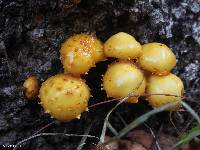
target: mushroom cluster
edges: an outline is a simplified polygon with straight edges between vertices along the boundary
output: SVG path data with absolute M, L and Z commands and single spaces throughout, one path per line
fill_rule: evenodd
M 118 58 L 118 62 L 116 62 L 108 67 L 108 69 L 103 78 L 103 85 L 106 92 L 109 97 L 119 98 L 131 94 L 131 96 L 127 102 L 138 103 L 138 97 L 144 93 L 149 95 L 146 99 L 152 107 L 156 108 L 165 105 L 165 104 L 179 100 L 182 95 L 184 91 L 184 87 L 182 82 L 180 78 L 170 72 L 176 64 L 176 57 L 170 48 L 164 44 L 160 43 L 148 43 L 141 46 L 140 43 L 135 40 L 135 38 L 128 34 L 123 32 L 121 32 L 112 36 L 105 42 L 104 47 L 105 56 Z M 178 106 L 171 109 L 172 110 L 177 110 Z
M 64 69 L 64 73 L 53 76 L 47 79 L 42 85 L 39 91 L 39 97 L 41 100 L 41 104 L 46 112 L 58 120 L 63 121 L 69 121 L 76 118 L 80 118 L 82 112 L 87 111 L 88 103 L 90 96 L 90 89 L 80 75 L 86 74 L 97 62 L 106 60 L 112 57 L 118 60 L 109 65 L 107 70 L 102 80 L 103 84 L 103 88 L 107 94 L 107 97 L 118 98 L 122 98 L 130 95 L 130 96 L 127 102 L 134 103 L 138 103 L 138 98 L 145 93 L 149 95 L 146 99 L 152 107 L 156 108 L 171 102 L 179 100 L 183 93 L 184 87 L 180 78 L 170 72 L 176 64 L 176 58 L 171 49 L 165 45 L 160 43 L 149 43 L 142 45 L 132 36 L 123 32 L 119 32 L 108 39 L 104 44 L 93 35 L 83 34 L 76 34 L 67 39 L 62 45 L 60 51 L 60 58 Z M 28 86 L 27 82 L 31 80 L 27 80 L 25 86 L 26 91 L 35 91 L 33 93 L 32 97 L 30 93 L 26 94 L 27 98 L 34 97 L 38 88 L 33 90 L 34 86 Z M 178 106 L 172 109 L 173 110 L 178 109 Z

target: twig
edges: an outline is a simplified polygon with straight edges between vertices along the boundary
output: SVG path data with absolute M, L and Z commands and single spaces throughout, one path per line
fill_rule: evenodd
M 100 138 L 100 142 L 103 143 L 104 143 L 105 134 L 106 132 L 107 124 L 110 114 L 121 104 L 127 100 L 130 96 L 128 96 L 124 98 L 115 105 L 116 106 L 112 108 L 108 113 L 105 119 L 102 131 Z
M 127 127 L 127 124 L 120 114 L 121 113 L 116 112 L 117 115 L 125 127 L 126 125 Z
M 100 105 L 107 103 L 108 103 L 122 99 L 120 98 L 115 98 L 117 99 L 113 99 L 101 102 L 88 106 L 88 108 L 90 108 Z
M 155 135 L 154 140 L 151 145 L 150 150 L 153 150 L 154 143 L 157 142 L 158 143 L 157 139 L 159 136 L 159 135 L 163 128 L 163 124 L 161 124 L 160 128 L 157 134 Z M 162 150 L 159 145 L 160 144 L 157 145 L 156 143 L 156 145 L 158 149 L 158 150 Z
M 156 145 L 158 149 L 158 150 L 162 150 L 157 140 L 157 138 L 150 126 L 145 123 L 144 124 L 150 131 L 156 143 Z M 154 143 L 153 141 L 150 148 L 151 149 Z
M 196 103 L 198 105 L 200 105 L 200 103 L 197 101 L 196 101 L 184 96 L 180 96 L 171 94 L 149 94 L 145 93 L 141 95 L 138 95 L 130 94 L 130 97 L 134 96 L 135 97 L 142 96 L 146 97 L 151 96 L 171 96 L 178 97 L 182 99 L 184 99 L 189 102 Z M 122 99 L 126 97 L 121 97 L 123 98 L 117 98 L 106 101 L 101 102 L 88 106 L 88 108 L 90 108 L 104 104 L 109 103 L 115 101 L 121 100 Z
M 199 105 L 200 105 L 200 103 L 197 101 L 196 101 L 184 96 L 180 96 L 171 94 L 149 94 L 145 93 L 140 96 L 156 96 L 156 95 L 159 96 L 163 96 L 161 95 L 166 96 L 172 96 L 177 97 L 183 99 L 187 100 L 186 101 L 195 103 Z M 141 95 L 137 95 L 139 96 Z
M 169 116 L 171 124 L 172 124 L 176 131 L 179 136 L 181 133 L 175 125 L 172 118 L 172 113 L 174 112 L 170 112 Z
M 38 134 L 39 133 L 49 127 L 55 123 L 55 121 L 53 121 L 51 122 L 40 129 L 33 134 L 34 135 Z
M 104 102 L 96 103 L 97 104 L 91 105 L 91 106 L 88 106 L 88 108 L 95 107 L 95 106 L 101 105 L 106 103 L 113 102 L 113 101 L 117 101 L 117 100 L 123 100 L 124 98 L 127 98 L 127 99 L 130 98 L 131 96 L 136 96 L 137 97 L 138 95 L 134 95 L 134 91 L 137 90 L 141 85 L 144 79 L 143 77 L 142 81 L 137 85 L 137 87 L 133 90 L 133 92 L 129 93 L 126 97 L 116 98 L 107 101 L 103 101 Z M 127 97 L 128 97 L 128 98 Z
M 112 108 L 108 113 L 105 119 L 102 131 L 100 138 L 100 142 L 103 143 L 104 143 L 104 140 L 106 132 L 107 125 L 110 114 L 121 104 L 130 98 L 134 91 L 138 89 L 141 85 L 144 79 L 143 77 L 143 79 L 137 86 L 133 91 L 133 92 L 129 93 L 126 97 L 120 99 L 120 103 L 119 101 L 115 106 L 115 107 Z
M 93 138 L 100 139 L 98 137 L 90 135 L 82 135 L 72 134 L 58 133 L 41 133 L 39 134 L 33 135 L 27 138 L 20 141 L 15 145 L 13 150 L 17 150 L 18 147 L 24 143 L 32 139 L 42 136 L 56 136 L 60 135 L 61 136 L 76 137 L 84 137 Z
M 189 111 L 184 109 L 180 109 L 176 111 L 177 113 L 182 112 L 187 112 Z
M 111 125 L 109 121 L 108 120 L 107 126 L 110 130 L 115 136 L 119 134 L 118 133 L 116 129 Z
M 81 150 L 85 144 L 85 142 L 87 139 L 87 137 L 86 136 L 82 137 L 82 138 L 77 148 L 75 149 L 77 150 Z M 92 122 L 86 129 L 86 132 L 85 130 L 84 135 L 88 135 L 90 131 L 93 124 Z

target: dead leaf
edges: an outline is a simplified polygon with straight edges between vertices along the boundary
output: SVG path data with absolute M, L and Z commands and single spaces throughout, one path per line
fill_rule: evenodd
M 124 150 L 148 150 L 140 144 L 136 142 L 134 142 L 127 140 L 120 140 L 119 143 L 119 150 L 123 149 Z
M 148 149 L 150 148 L 153 141 L 153 139 L 152 135 L 148 133 L 143 130 L 137 130 L 130 132 L 127 137 L 129 137 L 131 141 L 139 143 L 146 147 Z

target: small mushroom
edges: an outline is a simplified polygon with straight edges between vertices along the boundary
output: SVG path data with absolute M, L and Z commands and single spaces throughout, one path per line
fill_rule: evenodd
M 172 69 L 176 64 L 176 57 L 170 48 L 168 48 L 165 44 L 157 43 L 147 43 L 142 46 L 142 54 L 140 58 L 139 59 L 139 63 L 141 67 L 145 70 L 152 72 L 154 74 L 161 75 L 165 75 L 169 74 Z
M 45 111 L 45 112 L 49 113 L 52 117 L 57 119 L 57 120 L 65 122 L 65 121 L 69 121 L 76 118 L 79 119 L 81 115 L 81 113 L 87 110 L 88 102 L 88 101 L 90 97 L 90 90 L 89 88 L 81 78 L 74 77 L 70 75 L 64 74 L 58 74 L 49 78 L 42 84 L 39 95 L 40 95 L 41 103 Z
M 141 70 L 136 67 L 135 65 L 130 62 L 124 62 L 120 61 L 122 62 L 118 62 L 111 64 L 103 77 L 103 86 L 109 98 L 110 97 L 119 98 L 128 96 L 129 93 L 133 94 L 133 95 L 129 100 L 129 102 L 133 103 L 137 103 L 138 99 L 139 96 L 144 93 L 146 85 L 145 77 L 144 76 Z
M 23 85 L 25 96 L 30 100 L 36 99 L 39 93 L 39 83 L 36 77 L 37 76 L 30 76 L 32 77 L 28 77 L 24 82 Z
M 107 57 L 112 57 L 122 59 L 131 60 L 129 59 L 134 59 L 138 58 L 141 54 L 142 52 L 140 43 L 132 36 L 124 32 L 120 32 L 112 36 L 105 42 L 104 47 L 104 52 Z
M 169 75 L 163 76 L 151 75 L 151 76 L 147 78 L 147 86 L 146 93 L 149 94 L 158 94 L 158 95 L 153 95 L 147 97 L 147 100 L 151 106 L 155 107 L 154 108 L 162 106 L 168 104 L 166 103 L 174 102 L 181 99 L 181 97 L 184 91 L 184 86 L 180 78 L 175 75 L 171 73 Z M 177 107 L 175 107 L 169 110 L 175 110 L 179 108 L 178 104 Z M 175 95 L 173 96 L 168 96 L 170 95 Z M 160 94 L 162 94 L 164 95 L 159 95 Z

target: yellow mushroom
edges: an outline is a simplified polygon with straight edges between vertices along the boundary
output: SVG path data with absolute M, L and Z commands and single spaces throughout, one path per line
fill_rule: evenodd
M 170 74 L 165 76 L 161 76 L 151 75 L 149 78 L 148 76 L 147 85 L 146 93 L 149 94 L 159 94 L 157 95 L 148 96 L 147 99 L 150 105 L 155 108 L 158 107 L 159 107 L 171 102 L 174 102 L 181 99 L 181 97 L 184 91 L 184 86 L 180 78 L 175 75 L 171 73 Z M 175 110 L 179 108 L 178 106 L 176 107 L 169 110 Z M 168 95 L 177 95 L 175 96 L 166 96 Z M 158 95 L 160 94 L 167 94 L 165 95 Z
M 169 74 L 171 70 L 176 64 L 176 57 L 170 48 L 169 49 L 166 45 L 159 43 L 147 43 L 149 44 L 144 44 L 142 47 L 142 55 L 139 59 L 139 63 L 140 65 L 143 69 L 151 72 L 158 75 L 165 75 Z
M 104 47 L 104 52 L 107 57 L 113 57 L 121 59 L 134 59 L 138 58 L 141 54 L 142 52 L 140 43 L 136 41 L 134 37 L 128 34 L 123 32 L 120 32 L 112 36 L 105 42 Z
M 28 78 L 24 81 L 23 85 L 24 91 L 26 97 L 31 100 L 36 99 L 39 93 L 39 83 L 36 77 L 37 76 L 32 76 Z
M 103 86 L 106 92 L 108 97 L 120 98 L 123 97 L 128 96 L 126 95 L 130 94 L 137 95 L 132 97 L 131 97 L 128 102 L 137 103 L 139 95 L 143 94 L 145 90 L 146 82 L 143 74 L 141 70 L 136 67 L 136 66 L 129 62 L 117 62 L 111 65 L 110 65 L 108 69 L 103 77 Z
M 104 53 L 103 47 L 103 43 L 99 40 L 97 38 L 95 35 L 90 35 L 88 36 L 87 34 L 88 38 L 89 39 L 93 41 L 92 48 L 94 58 L 95 62 L 97 62 L 102 61 L 106 59 Z
M 65 72 L 68 72 L 73 74 L 76 75 L 84 74 L 88 72 L 91 67 L 95 66 L 95 63 L 99 61 L 101 61 L 105 59 L 103 50 L 103 46 L 101 42 L 94 36 L 85 34 L 79 34 L 72 36 L 63 43 L 61 47 L 60 52 L 61 61 L 63 65 Z
M 82 112 L 87 111 L 88 101 L 90 97 L 90 92 L 89 88 L 81 78 L 77 78 L 70 75 L 62 74 L 58 74 L 47 79 L 42 85 L 39 96 L 41 100 L 41 104 L 46 112 L 50 114 L 53 117 L 60 121 L 69 121 L 76 118 L 80 118 Z

